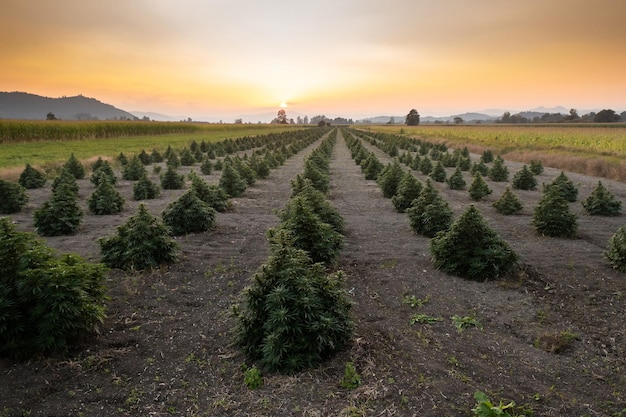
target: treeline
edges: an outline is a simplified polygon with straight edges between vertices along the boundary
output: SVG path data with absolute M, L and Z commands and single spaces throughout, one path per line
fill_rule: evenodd
M 524 113 L 510 114 L 510 112 L 505 112 L 502 117 L 496 120 L 495 123 L 504 123 L 508 124 L 525 123 L 603 123 L 626 122 L 626 110 L 620 114 L 611 109 L 605 109 L 598 112 L 592 112 L 579 116 L 576 109 L 571 109 L 568 114 L 556 113 L 545 113 L 540 116 L 530 116 L 534 113 Z

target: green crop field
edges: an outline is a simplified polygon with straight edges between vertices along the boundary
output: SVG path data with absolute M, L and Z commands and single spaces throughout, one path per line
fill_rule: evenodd
M 213 142 L 229 138 L 234 138 L 279 132 L 302 128 L 290 125 L 211 124 L 193 123 L 125 122 L 65 122 L 0 120 L 0 178 L 11 178 L 21 171 L 27 162 L 34 166 L 44 167 L 64 162 L 72 152 L 78 159 L 87 160 L 100 156 L 105 157 L 115 157 L 121 152 L 128 154 L 137 153 L 144 149 L 149 153 L 153 148 L 163 152 L 169 146 L 180 148 L 188 145 L 193 139 L 197 142 Z
M 430 141 L 442 142 L 453 148 L 467 146 L 470 151 L 477 153 L 489 149 L 507 159 L 523 162 L 539 159 L 546 165 L 590 175 L 626 181 L 626 123 L 614 124 L 519 125 L 427 125 L 398 127 L 394 126 L 371 126 L 367 129 L 398 134 L 402 134 Z

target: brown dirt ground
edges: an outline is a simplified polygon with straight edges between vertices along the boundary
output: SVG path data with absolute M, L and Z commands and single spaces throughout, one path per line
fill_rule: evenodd
M 613 219 L 583 215 L 580 201 L 569 206 L 579 217 L 579 236 L 575 240 L 538 237 L 531 225 L 532 211 L 542 191 L 516 191 L 526 207 L 520 216 L 500 216 L 491 206 L 508 184 L 488 182 L 494 193 L 482 202 L 475 203 L 487 221 L 524 259 L 520 270 L 496 282 L 478 283 L 440 273 L 431 265 L 427 239 L 411 232 L 406 214 L 397 214 L 374 182 L 365 180 L 340 134 L 331 159 L 331 199 L 346 221 L 345 245 L 337 267 L 346 271 L 357 330 L 351 347 L 315 369 L 294 376 L 264 375 L 264 387 L 251 391 L 244 385 L 242 367 L 247 359 L 231 345 L 235 321 L 230 310 L 257 269 L 269 255 L 265 231 L 279 223 L 274 211 L 283 208 L 290 195 L 290 180 L 301 171 L 304 159 L 318 142 L 292 158 L 233 201 L 233 211 L 218 214 L 215 231 L 176 238 L 182 247 L 182 261 L 149 273 L 129 274 L 114 270 L 108 274 L 109 293 L 108 316 L 97 337 L 86 338 L 67 356 L 35 359 L 22 364 L 0 359 L 0 416 L 141 416 L 421 416 L 470 416 L 476 389 L 486 392 L 495 402 L 514 400 L 522 411 L 539 416 L 620 416 L 626 414 L 626 277 L 611 268 L 602 255 L 609 238 L 624 222 L 624 214 Z M 139 205 L 132 200 L 132 183 L 121 180 L 117 187 L 128 202 L 123 214 L 111 216 L 87 215 L 85 200 L 95 188 L 88 180 L 80 181 L 85 217 L 80 235 L 45 239 L 61 253 L 76 252 L 97 262 L 100 254 L 96 239 L 112 233 Z M 30 203 L 21 213 L 11 216 L 21 230 L 32 230 L 32 211 L 50 196 L 50 184 L 45 189 L 29 191 Z M 457 216 L 471 204 L 467 191 L 453 191 L 438 183 Z M 347 361 L 353 361 L 363 386 L 350 391 L 339 386 Z M 567 172 L 580 190 L 579 200 L 585 199 L 599 179 Z M 158 214 L 183 191 L 166 191 L 160 199 L 147 202 L 152 213 Z M 451 316 L 474 316 L 484 327 L 457 331 Z M 626 184 L 602 180 L 621 201 L 626 204 Z M 410 324 L 414 314 L 424 314 L 441 319 L 433 324 Z M 546 167 L 538 182 L 550 182 L 560 171 Z M 425 301 L 422 306 L 411 307 L 402 301 L 405 295 Z M 564 347 L 557 346 L 562 335 L 576 336 Z M 392 159 L 364 142 L 385 163 Z M 522 164 L 508 162 L 511 174 Z M 218 172 L 204 178 L 217 183 Z

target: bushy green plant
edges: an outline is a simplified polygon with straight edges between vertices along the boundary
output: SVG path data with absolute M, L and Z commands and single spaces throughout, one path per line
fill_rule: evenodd
M 539 175 L 543 173 L 544 169 L 541 160 L 531 160 L 530 163 L 530 171 L 535 175 Z
M 28 203 L 28 196 L 23 186 L 17 183 L 0 179 L 0 214 L 10 214 L 18 212 Z
M 586 212 L 591 215 L 610 216 L 617 216 L 620 214 L 622 205 L 621 201 L 617 200 L 611 192 L 603 186 L 603 184 L 599 181 L 597 186 L 587 198 L 581 202 Z
M 323 193 L 316 189 L 308 179 L 304 178 L 301 186 L 297 194 L 293 195 L 291 200 L 287 204 L 284 210 L 278 213 L 281 220 L 285 221 L 294 215 L 292 212 L 296 204 L 293 198 L 298 196 L 304 199 L 309 208 L 319 217 L 322 222 L 327 223 L 337 232 L 343 234 L 344 230 L 344 220 L 337 210 L 325 197 Z
M 238 171 L 234 168 L 232 163 L 225 163 L 219 182 L 219 186 L 227 193 L 229 197 L 237 197 L 241 196 L 247 187 L 246 181 L 242 178 Z
M 404 172 L 401 166 L 397 160 L 394 160 L 393 163 L 388 164 L 381 172 L 377 179 L 377 181 L 383 193 L 383 196 L 387 198 L 391 198 L 396 195 L 400 183 L 404 176 Z
M 472 182 L 468 190 L 471 199 L 475 201 L 480 201 L 488 195 L 492 193 L 492 191 L 484 180 L 481 175 L 475 174 Z
M 626 273 L 626 225 L 619 228 L 615 234 L 610 238 L 607 250 L 603 253 L 613 267 L 618 270 Z
M 130 217 L 128 221 L 118 227 L 115 235 L 97 240 L 100 246 L 103 263 L 112 268 L 117 268 L 127 270 L 141 270 L 149 268 L 157 268 L 164 264 L 176 262 L 178 258 L 177 254 L 178 246 L 170 237 L 170 229 L 158 218 L 148 212 L 145 205 L 141 204 L 136 215 Z
M 292 234 L 293 245 L 297 248 L 307 251 L 313 262 L 319 262 L 327 264 L 333 264 L 338 256 L 343 243 L 343 236 L 338 232 L 329 224 L 321 220 L 304 197 L 296 196 L 289 201 L 289 209 L 285 211 L 286 215 L 283 216 L 279 229 L 287 231 Z M 277 229 L 272 229 L 271 235 L 277 233 Z
M 156 149 L 153 149 L 150 155 L 150 158 L 152 162 L 157 163 L 163 162 L 164 158 L 159 151 L 155 148 Z
M 44 186 L 46 182 L 46 176 L 41 172 L 32 167 L 30 164 L 26 164 L 25 168 L 20 175 L 18 182 L 20 185 L 26 189 L 33 189 L 40 188 Z M 3 194 L 0 193 L 0 195 L 5 195 Z
M 533 174 L 525 164 L 522 169 L 513 175 L 512 185 L 514 189 L 529 190 L 535 190 L 537 186 L 537 182 Z
M 265 179 L 269 177 L 270 173 L 270 167 L 265 159 L 266 158 L 258 158 L 255 156 L 253 156 L 249 163 L 255 174 L 257 178 Z
M 498 155 L 494 160 L 491 168 L 489 169 L 488 176 L 492 181 L 497 182 L 501 182 L 508 181 L 508 169 L 504 163 L 504 160 Z
M 120 152 L 116 159 L 119 161 L 121 166 L 125 166 L 128 162 L 128 159 L 126 155 L 122 152 Z
M 484 150 L 482 154 L 480 159 L 480 163 L 481 162 L 485 164 L 492 162 L 494 159 L 493 152 L 490 150 Z
M 118 213 L 122 211 L 124 204 L 124 199 L 111 183 L 106 180 L 102 180 L 99 184 L 96 189 L 88 199 L 88 207 L 91 212 L 96 215 L 106 215 Z
M 76 178 L 70 173 L 66 169 L 62 169 L 58 176 L 53 179 L 52 185 L 52 189 L 53 193 L 63 184 L 67 185 L 69 190 L 76 195 L 78 195 L 79 187 Z
M 161 177 L 161 188 L 164 189 L 175 190 L 184 188 L 185 178 L 183 174 L 177 174 L 176 169 L 171 165 L 167 165 L 167 171 Z
M 474 162 L 471 167 L 470 169 L 470 173 L 473 177 L 477 174 L 478 174 L 482 176 L 487 176 L 489 172 L 489 167 L 486 165 L 481 161 L 478 163 Z
M 205 181 L 196 175 L 192 175 L 191 178 L 191 187 L 197 196 L 199 198 L 218 212 L 226 212 L 230 207 L 230 203 L 228 200 L 228 195 L 219 185 L 210 185 Z
M 558 237 L 575 237 L 577 230 L 577 218 L 575 214 L 571 213 L 567 202 L 558 188 L 552 188 L 550 189 L 545 189 L 543 197 L 535 208 L 532 222 L 537 232 L 545 236 Z
M 447 182 L 450 189 L 457 190 L 461 190 L 465 188 L 466 186 L 466 180 L 465 182 L 463 175 L 462 170 L 460 167 L 456 167 L 455 172 L 445 181 Z
M 181 166 L 181 162 L 179 157 L 178 156 L 175 151 L 171 150 L 171 148 L 167 149 L 171 151 L 168 153 L 166 153 L 166 165 L 175 169 L 179 168 Z
M 200 167 L 200 171 L 205 175 L 209 175 L 212 173 L 213 169 L 213 165 L 210 159 L 208 158 L 206 158 L 202 163 Z
M 368 157 L 362 162 L 361 167 L 362 171 L 365 175 L 365 180 L 376 180 L 382 170 L 383 170 L 384 166 L 380 160 L 376 157 L 374 153 L 369 153 Z
M 74 155 L 72 152 L 70 158 L 66 162 L 63 167 L 66 170 L 77 179 L 81 179 L 85 177 L 85 170 L 83 166 Z
M 553 182 L 546 185 L 544 183 L 544 193 L 550 191 L 554 190 L 562 196 L 566 201 L 571 202 L 576 202 L 578 195 L 578 190 L 572 181 L 562 172 L 553 180 Z
M 349 313 L 351 305 L 343 287 L 344 279 L 342 271 L 328 276 L 322 263 L 313 264 L 307 253 L 293 246 L 288 231 L 278 231 L 271 239 L 271 254 L 267 261 L 254 275 L 252 285 L 244 291 L 244 307 L 237 317 L 236 342 L 251 360 L 258 361 L 267 371 L 291 374 L 316 365 L 347 345 L 352 336 L 354 325 Z
M 72 190 L 70 185 L 61 182 L 58 188 L 54 191 L 50 199 L 40 207 L 34 211 L 34 225 L 38 234 L 44 236 L 48 236 L 71 235 L 77 233 L 83 216 L 82 211 L 77 202 L 77 196 Z
M 409 219 L 411 228 L 414 232 L 429 237 L 433 237 L 439 232 L 447 229 L 451 225 L 453 213 L 449 205 L 442 197 L 429 179 L 426 183 L 419 196 L 406 211 Z
M 191 151 L 186 147 L 184 147 L 180 154 L 180 164 L 183 166 L 190 166 L 194 165 L 195 161 L 195 158 Z
M 303 177 L 309 179 L 312 183 L 314 187 L 323 193 L 327 193 L 329 189 L 329 178 L 327 172 L 323 171 L 311 158 L 307 158 L 304 165 L 303 174 L 302 172 Z
M 160 187 L 149 179 L 145 173 L 133 186 L 133 198 L 136 200 L 154 199 L 160 196 Z
M 112 184 L 116 184 L 117 178 L 114 173 L 112 168 L 108 161 L 103 161 L 97 168 L 93 170 L 91 175 L 90 180 L 94 185 L 98 186 L 102 180 L 104 180 Z
M 256 174 L 249 164 L 248 162 L 244 161 L 239 158 L 234 158 L 233 163 L 234 168 L 238 171 L 242 179 L 246 182 L 247 186 L 250 186 L 256 183 Z
M 104 286 L 105 277 L 103 264 L 89 264 L 76 255 L 65 255 L 57 259 L 53 255 L 52 251 L 30 233 L 16 231 L 8 218 L 0 218 L 0 341 L 0 356 L 21 359 L 26 359 L 36 354 L 46 354 L 65 351 L 78 336 L 94 332 L 105 317 L 106 290 Z
M 493 207 L 495 207 L 498 212 L 505 215 L 511 215 L 519 213 L 523 208 L 523 207 L 518 197 L 507 187 L 500 199 L 493 203 Z
M 437 162 L 431 171 L 429 175 L 429 177 L 433 180 L 437 182 L 444 182 L 446 179 L 446 172 L 444 167 L 441 161 L 437 161 Z
M 518 262 L 518 256 L 508 244 L 498 236 L 496 232 L 489 227 L 478 210 L 472 204 L 450 227 L 447 231 L 442 232 L 433 238 L 430 243 L 430 251 L 432 255 L 433 263 L 436 268 L 445 272 L 478 281 L 484 281 L 495 278 L 515 267 Z
M 419 171 L 424 175 L 429 175 L 433 168 L 433 165 L 431 160 L 429 157 L 425 157 L 421 159 L 419 166 Z
M 190 233 L 207 231 L 214 228 L 216 217 L 216 210 L 200 199 L 192 189 L 184 194 L 175 201 L 169 204 L 162 215 L 163 221 L 171 230 L 173 235 L 180 235 Z
M 142 151 L 137 155 L 143 165 L 149 165 L 153 162 L 151 156 L 146 151 L 142 149 Z
M 403 176 L 398 186 L 396 194 L 391 199 L 392 202 L 397 212 L 404 213 L 411 205 L 414 200 L 418 198 L 423 187 L 422 183 L 409 171 L 406 171 Z
M 141 161 L 137 155 L 134 155 L 127 164 L 123 166 L 122 172 L 122 176 L 124 180 L 135 181 L 139 180 L 142 176 L 147 173 L 147 171 L 144 165 Z

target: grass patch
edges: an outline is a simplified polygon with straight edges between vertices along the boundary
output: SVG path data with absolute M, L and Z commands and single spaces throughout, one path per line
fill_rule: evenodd
M 199 143 L 203 141 L 208 143 L 221 141 L 227 138 L 235 138 L 282 132 L 299 128 L 270 125 L 208 125 L 202 125 L 196 132 L 138 136 L 124 136 L 108 138 L 86 139 L 56 139 L 2 143 L 2 151 L 0 155 L 0 178 L 15 177 L 15 170 L 18 169 L 20 174 L 27 162 L 37 169 L 63 162 L 67 159 L 72 151 L 79 160 L 84 163 L 100 156 L 104 159 L 117 157 L 122 149 L 127 156 L 145 150 L 150 153 L 154 148 L 163 154 L 169 145 L 173 148 L 181 148 L 188 145 L 193 140 Z

